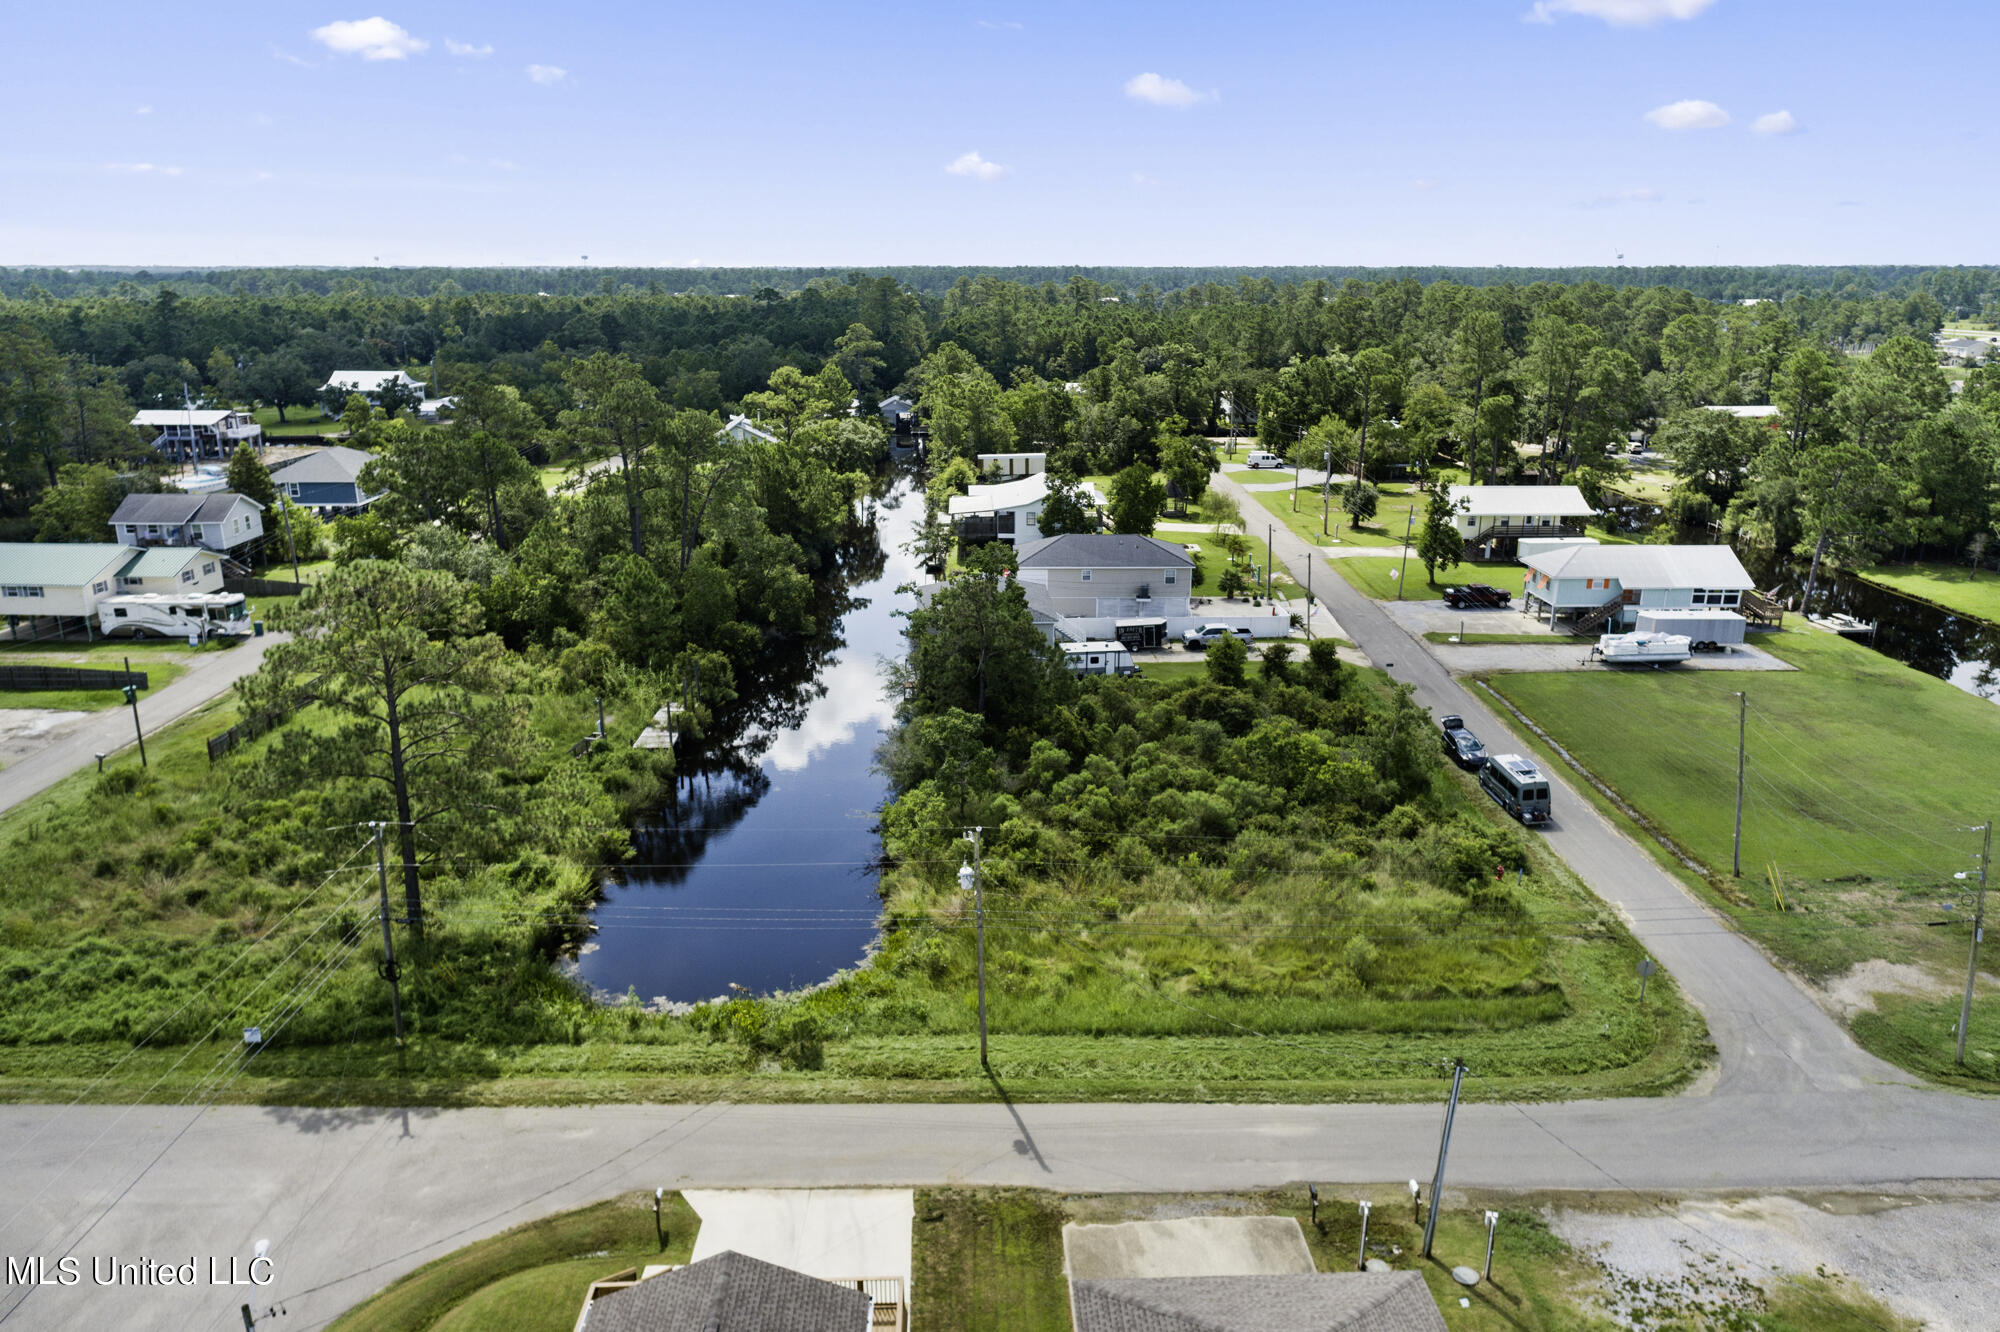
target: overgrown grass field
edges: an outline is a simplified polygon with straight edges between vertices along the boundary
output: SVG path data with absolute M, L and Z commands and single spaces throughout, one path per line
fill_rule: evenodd
M 2000 623 L 2000 574 L 1953 564 L 1914 563 L 1899 565 L 1876 565 L 1858 571 L 1863 579 L 1913 598 L 1994 623 Z

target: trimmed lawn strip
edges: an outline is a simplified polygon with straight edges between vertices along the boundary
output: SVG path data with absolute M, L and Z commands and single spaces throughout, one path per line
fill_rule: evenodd
M 1577 641 L 1565 635 L 1543 634 L 1468 633 L 1460 636 L 1446 631 L 1427 631 L 1422 636 L 1426 642 L 1453 646 L 1487 644 L 1530 644 L 1549 645 Z
M 1698 888 L 1754 941 L 1806 978 L 1822 982 L 1872 958 L 1923 967 L 1945 988 L 1964 965 L 1966 930 L 1928 928 L 1928 921 L 1944 916 L 1943 902 L 1970 891 L 1948 887 L 1953 869 L 1975 867 L 1978 834 L 1959 830 L 1984 812 L 1964 805 L 2000 778 L 1993 705 L 1834 635 L 1794 628 L 1759 640 L 1801 671 L 1731 679 L 1721 673 L 1495 674 L 1489 682 L 1707 869 L 1705 877 L 1686 870 L 1650 837 L 1639 838 L 1657 860 Z M 1956 1007 L 1940 1000 L 1896 1003 L 1850 1023 L 1864 1047 L 1915 1072 L 1989 1088 L 1997 1084 L 1992 1065 L 1944 1068 Z M 1743 879 L 1728 877 L 1734 811 L 1736 691 L 1741 686 L 1751 695 L 1750 770 L 1744 822 Z M 1999 1038 L 2000 1003 L 1976 1005 L 1973 1044 L 1988 1048 Z M 1786 898 L 1781 909 L 1767 880 L 1774 863 Z M 1925 1007 L 1953 1010 L 1939 1028 Z M 1525 735 L 1523 741 L 1553 763 L 1546 746 Z
M 1878 565 L 1859 570 L 1858 575 L 1863 580 L 1916 600 L 2000 625 L 2000 574 L 1948 564 L 1915 563 L 1903 565 Z
M 1402 561 L 1377 558 L 1336 559 L 1329 562 L 1350 585 L 1375 600 L 1396 601 L 1399 582 L 1402 586 L 1402 599 L 1414 601 L 1442 600 L 1445 588 L 1479 582 L 1513 594 L 1512 606 L 1520 606 L 1521 565 L 1504 562 L 1464 562 L 1438 568 L 1434 581 L 1427 581 L 1423 566 L 1413 550 L 1405 568 Z

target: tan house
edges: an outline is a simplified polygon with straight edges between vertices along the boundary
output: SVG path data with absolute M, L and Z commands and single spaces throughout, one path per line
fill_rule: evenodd
M 1044 587 L 1053 610 L 1062 616 L 1091 618 L 1145 616 L 1179 618 L 1188 616 L 1194 562 L 1181 545 L 1151 537 L 1109 534 L 1067 534 L 1030 541 L 1019 548 L 1017 577 L 1024 584 Z

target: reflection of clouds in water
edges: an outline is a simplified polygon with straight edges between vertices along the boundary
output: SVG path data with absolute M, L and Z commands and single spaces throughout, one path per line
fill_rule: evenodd
M 819 678 L 827 693 L 811 705 L 800 727 L 778 734 L 762 758 L 779 772 L 801 771 L 814 757 L 853 738 L 858 730 L 878 731 L 889 722 L 893 711 L 874 657 L 855 655 L 824 670 Z

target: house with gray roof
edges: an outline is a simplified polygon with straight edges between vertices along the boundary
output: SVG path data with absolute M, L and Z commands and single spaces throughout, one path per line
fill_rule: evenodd
M 853 1283 L 837 1284 L 729 1250 L 683 1267 L 656 1275 L 589 1301 L 576 1325 L 579 1332 L 871 1332 L 875 1301 Z
M 264 534 L 261 503 L 227 490 L 192 494 L 135 494 L 126 496 L 109 520 L 114 539 L 131 547 L 176 546 L 199 546 L 229 554 L 261 542 Z
M 1144 616 L 1179 618 L 1188 616 L 1194 561 L 1182 545 L 1146 536 L 1110 534 L 1067 534 L 1030 541 L 1018 547 L 1018 577 L 1023 586 L 1038 585 L 1047 593 L 1050 608 L 1062 616 L 1094 618 Z
M 323 447 L 274 468 L 271 474 L 273 483 L 300 506 L 312 509 L 320 518 L 360 513 L 381 497 L 380 492 L 366 494 L 361 482 L 361 471 L 374 456 L 362 450 L 339 445 Z
M 1446 1325 L 1420 1273 L 1410 1271 L 1235 1276 L 1208 1276 L 1075 1280 L 1070 1283 L 1074 1332 L 1263 1332 L 1280 1328 L 1298 1332 L 1445 1332 Z
M 250 415 L 230 409 L 195 408 L 141 409 L 131 420 L 132 425 L 156 431 L 152 443 L 155 448 L 176 459 L 225 458 L 234 452 L 239 444 L 247 443 L 261 450 L 263 443 L 262 427 Z
M 1578 630 L 1631 627 L 1642 609 L 1740 608 L 1752 623 L 1760 623 L 1763 609 L 1752 578 L 1728 545 L 1574 545 L 1535 553 L 1524 557 L 1524 611 L 1547 618 L 1552 628 L 1558 618 L 1574 618 Z

